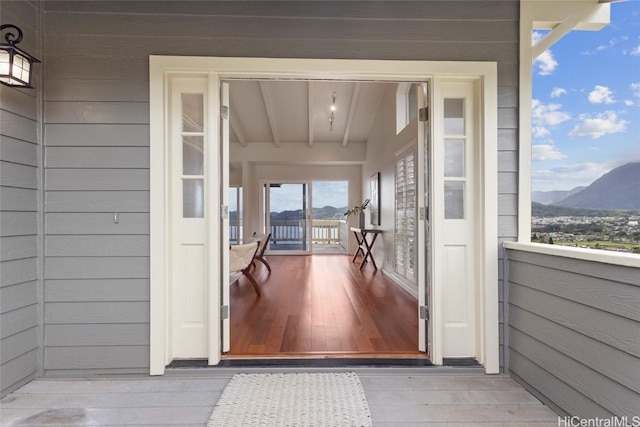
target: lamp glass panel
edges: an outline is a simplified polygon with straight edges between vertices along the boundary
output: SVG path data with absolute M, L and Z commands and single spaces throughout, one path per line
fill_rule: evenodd
M 4 50 L 0 50 L 0 75 L 5 76 L 9 74 L 10 62 L 10 54 L 6 51 Z
M 18 53 L 14 54 L 14 60 L 11 73 L 13 77 L 21 81 L 29 83 L 29 60 L 23 56 Z

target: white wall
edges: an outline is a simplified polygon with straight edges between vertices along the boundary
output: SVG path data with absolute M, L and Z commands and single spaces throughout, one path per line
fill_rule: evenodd
M 393 271 L 394 249 L 395 197 L 395 167 L 396 153 L 411 143 L 415 144 L 418 134 L 418 124 L 415 118 L 400 134 L 396 134 L 396 86 L 391 86 L 385 94 L 382 103 L 367 143 L 366 162 L 363 167 L 363 198 L 369 197 L 369 179 L 376 171 L 381 173 L 379 193 L 381 198 L 380 207 L 380 225 L 371 227 L 383 230 L 374 248 L 373 254 L 379 268 L 383 268 L 389 272 Z M 369 222 L 369 215 L 367 211 L 366 218 Z

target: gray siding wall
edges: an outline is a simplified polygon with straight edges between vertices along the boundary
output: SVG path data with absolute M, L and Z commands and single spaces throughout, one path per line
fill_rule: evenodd
M 55 375 L 72 375 L 76 372 L 146 372 L 148 367 L 149 289 L 149 154 L 148 55 L 164 55 L 380 59 L 497 61 L 499 72 L 500 239 L 516 238 L 516 183 L 518 47 L 518 1 L 347 2 L 159 2 L 137 1 L 45 2 L 45 115 L 46 173 L 45 373 Z M 112 220 L 114 212 L 121 213 L 118 226 Z
M 30 380 L 37 374 L 39 354 L 39 311 L 38 296 L 40 287 L 38 263 L 39 219 L 39 160 L 40 156 L 38 110 L 38 89 L 18 89 L 0 85 L 0 372 L 0 397 L 5 395 Z M 25 35 L 19 47 L 39 58 L 41 54 L 39 47 L 39 10 L 36 2 L 12 2 L 2 1 L 0 5 L 1 23 L 17 25 Z
M 512 250 L 508 250 L 508 267 L 509 295 L 508 322 L 509 370 L 512 376 L 561 414 L 575 415 L 585 418 L 620 416 L 637 416 L 640 405 L 640 274 L 639 269 Z

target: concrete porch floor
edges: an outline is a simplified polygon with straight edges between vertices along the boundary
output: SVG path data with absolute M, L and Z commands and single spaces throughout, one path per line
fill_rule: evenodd
M 309 369 L 176 369 L 162 377 L 150 377 L 66 379 L 37 379 L 0 400 L 0 426 L 205 426 L 210 413 L 228 381 L 237 372 L 309 372 Z M 452 370 L 389 368 L 358 368 L 354 369 L 327 369 L 323 371 L 353 371 L 357 373 L 363 386 L 371 412 L 374 426 L 435 426 L 450 427 L 473 426 L 557 426 L 557 416 L 508 376 L 489 376 L 464 370 Z

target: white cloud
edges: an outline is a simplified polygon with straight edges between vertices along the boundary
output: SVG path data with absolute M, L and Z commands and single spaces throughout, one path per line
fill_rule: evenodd
M 533 31 L 532 34 L 532 45 L 534 45 L 542 39 L 547 34 L 544 34 L 538 31 Z
M 580 186 L 587 186 L 607 172 L 618 165 L 607 163 L 599 163 L 587 162 L 585 163 L 575 163 L 544 170 L 534 170 L 532 174 L 532 182 L 534 190 L 541 191 L 562 189 L 567 190 Z
M 618 43 L 616 39 L 610 39 L 607 43 L 599 45 L 593 50 L 584 52 L 583 54 L 586 55 L 592 55 L 597 54 L 597 53 L 608 49 L 613 47 Z
M 568 157 L 562 153 L 552 144 L 537 144 L 532 146 L 532 159 L 535 161 L 558 160 Z
M 630 83 L 629 87 L 632 91 L 635 97 L 640 97 L 640 82 Z
M 588 96 L 589 102 L 593 104 L 599 104 L 603 103 L 608 104 L 614 103 L 613 95 L 610 89 L 606 86 L 596 85 L 593 91 L 590 92 Z
M 569 134 L 569 136 L 576 137 L 589 137 L 593 139 L 597 139 L 608 134 L 613 134 L 625 131 L 628 121 L 623 120 L 618 118 L 616 113 L 612 111 L 606 111 L 606 112 L 598 114 L 594 116 L 586 114 L 580 115 L 579 119 L 581 123 L 575 126 L 573 130 Z
M 552 99 L 553 98 L 556 98 L 567 93 L 567 91 L 563 88 L 558 87 L 554 87 L 550 95 Z
M 535 99 L 532 102 L 532 121 L 533 135 L 538 138 L 546 136 L 550 133 L 548 127 L 554 127 L 570 119 L 571 117 L 569 113 L 562 111 L 561 112 L 562 104 L 545 104 L 539 100 Z
M 639 45 L 633 49 L 629 52 L 630 55 L 635 56 L 640 56 L 640 45 Z
M 631 106 L 635 105 L 634 101 L 632 100 L 625 100 L 624 102 L 626 106 Z
M 550 50 L 546 50 L 536 58 L 533 63 L 536 68 L 537 66 L 537 74 L 542 76 L 551 75 L 555 70 L 559 64 L 555 59 L 552 52 Z
M 533 60 L 533 67 L 537 67 L 537 74 L 543 76 L 552 74 L 558 66 L 558 63 L 555 59 L 551 50 L 546 50 Z M 532 45 L 534 45 L 546 35 L 540 32 L 534 31 L 532 34 Z
M 606 44 L 601 45 L 596 48 L 596 51 L 602 51 L 612 47 L 616 45 L 617 44 L 617 40 L 616 39 L 612 39 Z
M 546 127 L 542 126 L 532 126 L 532 133 L 535 138 L 542 138 L 546 136 L 550 135 L 550 132 Z

